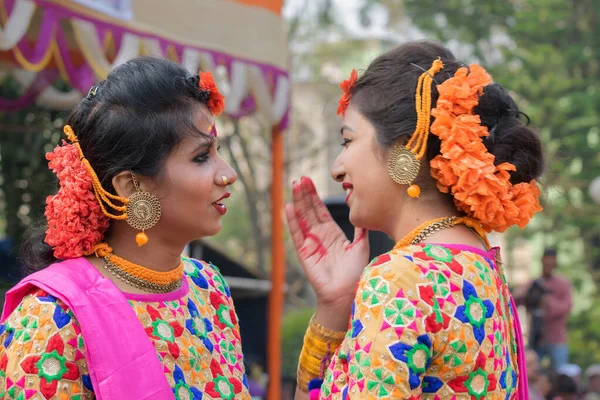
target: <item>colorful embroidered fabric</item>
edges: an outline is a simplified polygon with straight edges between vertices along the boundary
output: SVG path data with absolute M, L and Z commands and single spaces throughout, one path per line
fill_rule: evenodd
M 129 302 L 154 345 L 168 381 L 177 400 L 249 399 L 248 386 L 244 370 L 239 328 L 229 289 L 216 267 L 196 260 L 184 259 L 186 279 L 182 288 L 175 292 L 163 295 L 127 294 Z M 40 290 L 24 298 L 20 305 L 0 328 L 0 399 L 44 399 L 79 400 L 95 398 L 87 367 L 85 345 L 78 322 L 64 303 Z
M 332 399 L 517 399 L 517 345 L 511 316 L 514 311 L 509 305 L 509 296 L 503 276 L 496 263 L 496 250 L 486 252 L 466 246 L 435 245 L 428 244 L 412 246 L 377 257 L 366 269 L 360 281 L 353 309 L 350 329 L 325 374 L 319 399 Z

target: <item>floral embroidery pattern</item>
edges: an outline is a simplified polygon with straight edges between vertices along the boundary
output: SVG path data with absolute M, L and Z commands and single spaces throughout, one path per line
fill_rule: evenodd
M 128 300 L 138 317 L 154 346 L 176 400 L 238 399 L 249 399 L 248 386 L 245 378 L 237 320 L 227 285 L 215 268 L 208 264 L 194 260 L 184 259 L 184 265 L 190 291 L 178 299 L 171 301 L 146 302 L 135 300 Z M 93 389 L 86 362 L 85 344 L 77 321 L 65 303 L 39 289 L 24 298 L 21 304 L 0 327 L 0 398 L 24 400 L 35 398 L 51 399 L 60 397 L 81 400 L 94 398 Z
M 503 309 L 510 310 L 501 290 L 505 278 L 498 275 L 493 252 L 483 254 L 449 246 L 433 245 L 418 245 L 379 256 L 364 270 L 354 304 L 349 333 L 325 373 L 319 399 L 326 400 L 353 398 L 380 399 L 408 398 L 449 399 L 469 398 L 478 400 L 488 398 L 516 399 L 516 389 L 519 378 L 517 367 L 516 339 L 511 330 L 510 316 Z M 382 308 L 380 313 L 373 313 L 375 307 Z

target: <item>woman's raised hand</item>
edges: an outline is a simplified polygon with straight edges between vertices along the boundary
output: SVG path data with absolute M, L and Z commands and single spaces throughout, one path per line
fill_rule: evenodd
M 332 329 L 343 330 L 347 328 L 348 320 L 358 281 L 362 272 L 369 261 L 369 251 L 368 232 L 364 229 L 356 228 L 354 242 L 350 242 L 334 220 L 318 195 L 313 183 L 309 178 L 303 177 L 300 183 L 294 182 L 293 189 L 293 204 L 286 204 L 286 216 L 293 241 L 304 271 L 317 296 L 317 321 Z

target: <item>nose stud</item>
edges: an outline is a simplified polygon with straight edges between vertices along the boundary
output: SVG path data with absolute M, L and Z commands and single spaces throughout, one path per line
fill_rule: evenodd
M 228 179 L 224 174 L 222 177 L 221 175 L 222 183 L 223 185 L 227 185 L 229 183 Z

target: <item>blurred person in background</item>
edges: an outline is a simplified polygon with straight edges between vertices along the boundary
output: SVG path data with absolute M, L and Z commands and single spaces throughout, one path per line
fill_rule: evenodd
M 542 378 L 539 373 L 540 369 L 539 360 L 537 352 L 531 349 L 527 349 L 526 354 L 527 375 L 528 379 L 529 387 L 529 400 L 545 400 L 546 398 L 543 394 L 542 388 L 540 386 L 540 382 Z
M 343 116 L 341 131 L 342 150 L 331 169 L 332 177 L 346 190 L 351 222 L 356 228 L 353 243 L 348 240 L 322 203 L 311 180 L 305 177 L 293 184 L 293 203 L 285 206 L 290 231 L 305 273 L 317 296 L 317 309 L 308 326 L 299 362 L 297 399 L 356 399 L 481 398 L 526 399 L 528 395 L 525 353 L 518 317 L 504 274 L 498 248 L 491 248 L 485 232 L 502 231 L 513 225 L 526 226 L 532 216 L 541 209 L 536 181 L 543 171 L 542 147 L 538 136 L 521 121 L 519 109 L 509 93 L 478 64 L 464 65 L 447 49 L 435 42 L 408 42 L 377 57 L 359 77 L 355 70 L 342 85 L 343 93 L 337 112 Z M 368 262 L 367 229 L 383 231 L 397 242 L 393 250 Z
M 542 276 L 530 282 L 515 294 L 515 303 L 525 305 L 530 315 L 530 324 L 529 345 L 537 351 L 541 361 L 545 357 L 549 357 L 552 368 L 557 371 L 570 360 L 567 339 L 567 327 L 568 317 L 572 307 L 572 285 L 568 279 L 556 273 L 557 263 L 557 255 L 555 249 L 545 249 L 542 260 Z
M 580 394 L 578 386 L 576 381 L 571 377 L 567 375 L 563 374 L 559 374 L 554 381 L 554 386 L 552 400 L 580 400 Z
M 585 374 L 587 381 L 587 387 L 586 385 L 587 392 L 584 400 L 600 400 L 600 364 L 595 364 L 588 367 Z

